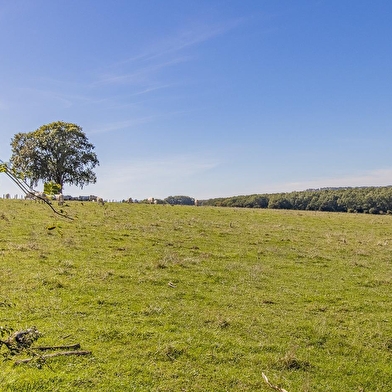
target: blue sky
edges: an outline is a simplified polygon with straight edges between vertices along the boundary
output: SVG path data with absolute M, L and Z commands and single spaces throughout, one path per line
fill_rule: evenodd
M 392 75 L 392 2 L 388 0 L 316 0 L 312 1 L 248 0 L 150 0 L 57 0 L 0 0 L 0 159 L 7 161 L 11 154 L 9 143 L 15 133 L 32 131 L 44 124 L 59 120 L 79 124 L 95 147 L 100 163 L 96 171 L 99 181 L 82 189 L 66 186 L 64 192 L 75 195 L 94 194 L 110 199 L 164 197 L 171 195 L 188 195 L 199 199 L 257 193 L 269 193 L 330 186 L 392 185 Z M 4 174 L 0 179 L 0 193 L 20 193 Z

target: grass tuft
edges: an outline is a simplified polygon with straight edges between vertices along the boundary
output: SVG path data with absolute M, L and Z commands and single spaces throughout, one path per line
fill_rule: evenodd
M 299 359 L 295 353 L 291 351 L 289 351 L 281 358 L 276 362 L 276 367 L 280 370 L 307 370 L 312 367 L 310 363 L 309 362 L 305 360 Z

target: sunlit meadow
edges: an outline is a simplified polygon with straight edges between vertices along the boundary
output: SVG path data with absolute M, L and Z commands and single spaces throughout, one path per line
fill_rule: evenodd
M 62 208 L 74 221 L 55 215 L 46 205 L 23 200 L 0 200 L 0 326 L 20 330 L 35 326 L 43 335 L 34 345 L 52 346 L 78 343 L 92 354 L 81 356 L 62 356 L 15 365 L 16 361 L 30 357 L 35 351 L 10 356 L 5 345 L 0 348 L 5 360 L 0 363 L 0 391 L 273 391 L 261 377 L 264 372 L 272 384 L 293 392 L 392 391 L 392 329 L 391 325 L 392 245 L 392 216 L 383 215 L 349 214 L 271 210 L 106 203 L 103 207 L 91 202 L 69 202 Z

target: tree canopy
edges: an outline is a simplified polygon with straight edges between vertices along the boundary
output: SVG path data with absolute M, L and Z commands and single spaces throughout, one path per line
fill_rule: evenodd
M 23 178 L 30 181 L 30 186 L 37 185 L 40 180 L 47 182 L 53 182 L 60 185 L 62 190 L 64 184 L 75 185 L 82 188 L 86 185 L 96 182 L 96 176 L 93 170 L 99 163 L 92 144 L 88 140 L 81 127 L 75 124 L 58 121 L 44 125 L 32 132 L 24 133 L 17 133 L 11 141 L 12 153 L 10 161 L 14 170 Z
M 188 196 L 169 196 L 163 200 L 165 202 L 172 205 L 194 205 L 195 203 L 195 199 Z

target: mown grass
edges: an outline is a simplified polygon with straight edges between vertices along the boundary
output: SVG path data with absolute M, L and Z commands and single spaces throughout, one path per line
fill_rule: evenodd
M 290 392 L 323 391 L 392 391 L 392 335 L 390 302 L 392 278 L 391 254 L 392 238 L 392 218 L 387 216 L 264 210 L 181 207 L 150 205 L 107 204 L 103 207 L 92 203 L 69 202 L 64 209 L 77 219 L 70 221 L 54 216 L 46 206 L 24 201 L 0 200 L 0 326 L 10 326 L 16 330 L 35 325 L 43 334 L 38 345 L 55 345 L 79 342 L 84 349 L 93 351 L 91 356 L 53 358 L 40 368 L 34 363 L 14 366 L 12 361 L 1 362 L 0 391 L 271 391 L 262 378 L 261 373 Z

